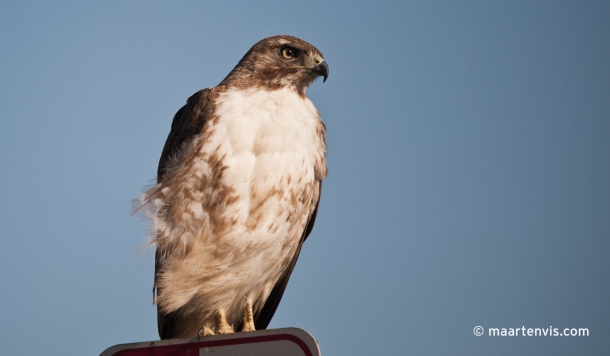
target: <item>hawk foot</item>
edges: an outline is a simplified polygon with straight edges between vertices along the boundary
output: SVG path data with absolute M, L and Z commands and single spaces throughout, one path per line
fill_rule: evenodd
M 218 334 L 229 334 L 234 333 L 232 327 L 228 324 L 225 313 L 223 309 L 221 309 L 217 311 L 215 321 L 215 333 Z
M 253 318 L 253 313 L 252 304 L 249 299 L 246 302 L 246 307 L 244 311 L 243 323 L 242 332 L 247 332 L 256 331 Z
M 209 327 L 205 326 L 199 330 L 198 335 L 199 336 L 204 336 L 215 335 L 214 332 Z

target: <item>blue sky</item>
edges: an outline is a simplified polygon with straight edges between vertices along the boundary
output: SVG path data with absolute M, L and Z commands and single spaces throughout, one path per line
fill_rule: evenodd
M 327 126 L 329 176 L 325 182 L 318 219 L 270 327 L 302 327 L 316 336 L 324 355 L 413 354 L 421 355 L 462 354 L 476 355 L 609 354 L 610 310 L 610 3 L 599 1 L 546 1 L 256 2 L 25 2 L 0 3 L 0 211 L 2 254 L 0 261 L 0 354 L 97 354 L 114 344 L 157 339 L 155 307 L 151 304 L 154 255 L 152 248 L 139 251 L 146 241 L 147 222 L 130 215 L 131 200 L 154 181 L 158 160 L 174 114 L 194 91 L 218 84 L 251 46 L 260 39 L 277 34 L 291 34 L 310 42 L 323 52 L 331 70 L 327 83 L 316 82 L 307 90 Z M 475 337 L 472 329 L 478 325 L 488 328 L 589 328 L 589 337 Z

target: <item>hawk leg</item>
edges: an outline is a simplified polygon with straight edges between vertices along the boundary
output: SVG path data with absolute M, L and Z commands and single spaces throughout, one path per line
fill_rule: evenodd
M 255 326 L 253 318 L 253 313 L 252 304 L 250 300 L 246 300 L 246 307 L 244 311 L 243 323 L 242 332 L 246 332 L 255 331 Z
M 223 309 L 219 309 L 216 314 L 215 323 L 215 333 L 218 334 L 230 334 L 234 332 L 231 326 L 228 324 L 225 313 Z

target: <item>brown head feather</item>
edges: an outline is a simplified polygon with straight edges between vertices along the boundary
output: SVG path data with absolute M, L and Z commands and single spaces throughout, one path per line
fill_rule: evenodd
M 242 89 L 256 87 L 263 87 L 269 90 L 277 90 L 289 86 L 298 91 L 301 96 L 305 96 L 305 89 L 321 74 L 311 70 L 323 57 L 321 52 L 310 44 L 298 38 L 287 35 L 279 35 L 264 39 L 255 44 L 244 56 L 230 73 L 219 85 Z M 282 51 L 287 48 L 294 50 L 294 56 L 289 59 L 283 56 Z

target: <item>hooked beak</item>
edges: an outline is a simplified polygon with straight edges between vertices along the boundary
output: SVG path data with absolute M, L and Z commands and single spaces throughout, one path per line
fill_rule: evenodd
M 317 74 L 321 76 L 323 76 L 323 82 L 325 82 L 329 74 L 329 68 L 327 64 L 323 59 L 322 62 L 311 68 L 312 71 Z

